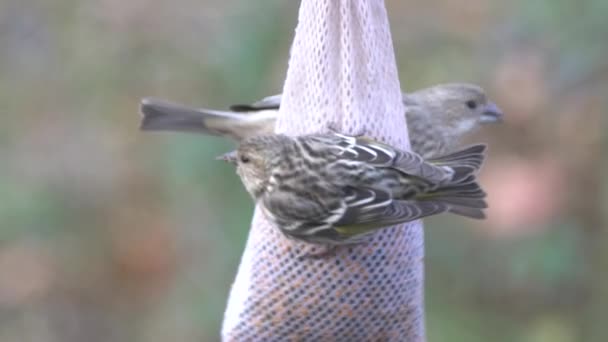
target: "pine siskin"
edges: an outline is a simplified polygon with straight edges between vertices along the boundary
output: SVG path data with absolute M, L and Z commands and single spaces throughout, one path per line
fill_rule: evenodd
M 412 150 L 426 158 L 449 153 L 457 148 L 461 139 L 478 128 L 483 124 L 501 121 L 503 114 L 496 104 L 488 100 L 483 89 L 475 85 L 463 83 L 451 83 L 439 85 L 403 95 L 403 101 L 406 106 L 406 115 Z M 141 129 L 149 131 L 172 131 L 195 132 L 214 135 L 228 136 L 238 141 L 251 137 L 273 133 L 282 95 L 274 95 L 250 105 L 232 105 L 229 112 L 206 109 L 197 109 L 152 98 L 143 99 L 141 105 L 142 116 Z
M 272 135 L 255 137 L 243 141 L 237 149 L 219 158 L 236 164 L 238 173 L 246 189 L 260 206 L 269 220 L 275 223 L 287 237 L 312 243 L 334 245 L 360 242 L 369 234 L 381 228 L 445 212 L 479 219 L 484 218 L 485 193 L 476 182 L 476 174 L 483 162 L 486 146 L 482 144 L 472 146 L 448 155 L 425 161 L 417 154 L 403 151 L 365 137 L 352 137 L 334 133 L 291 137 L 284 135 Z

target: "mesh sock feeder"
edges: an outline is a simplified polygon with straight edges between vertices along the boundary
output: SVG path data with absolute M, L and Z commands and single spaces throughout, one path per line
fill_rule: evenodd
M 223 341 L 424 341 L 423 276 L 423 259 L 424 253 L 422 223 L 416 221 L 376 232 L 368 243 L 338 247 L 330 256 L 319 258 L 301 258 L 323 247 L 287 240 L 256 208 L 250 233 L 226 309 L 222 331 Z M 383 0 L 302 0 L 290 59 L 276 132 L 291 135 L 326 132 L 331 129 L 353 135 L 363 134 L 403 149 L 409 149 L 409 142 L 387 14 Z

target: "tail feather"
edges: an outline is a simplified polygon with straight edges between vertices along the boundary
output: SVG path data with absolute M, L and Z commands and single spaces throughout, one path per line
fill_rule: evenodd
M 447 198 L 442 198 L 438 201 L 451 205 L 456 206 L 460 206 L 477 209 L 484 209 L 488 207 L 487 203 L 484 199 L 476 198 L 453 197 L 445 197 Z
M 453 174 L 449 182 L 453 184 L 462 184 L 470 181 L 470 177 L 476 175 L 479 171 L 485 159 L 485 152 L 488 146 L 484 144 L 476 144 L 447 155 L 427 160 L 427 162 L 435 166 L 442 167 L 447 167 L 453 170 Z
M 447 161 L 462 160 L 465 156 L 468 160 L 470 156 L 479 155 L 483 155 L 487 149 L 487 144 L 475 144 L 464 148 L 463 148 L 455 152 L 446 155 L 428 159 L 427 161 L 433 163 L 441 163 Z
M 435 196 L 441 195 L 442 196 L 449 196 L 453 195 L 460 196 L 465 196 L 469 198 L 482 198 L 486 196 L 485 192 L 476 181 L 471 183 L 464 184 L 462 185 L 458 184 L 441 187 L 434 191 L 433 194 Z
M 423 198 L 416 198 L 421 201 L 426 201 L 443 204 L 447 206 L 447 211 L 456 214 L 473 218 L 484 218 L 483 209 L 488 207 L 487 203 L 485 199 L 486 193 L 479 186 L 477 182 L 461 185 L 457 185 L 446 187 L 441 187 L 436 190 L 426 194 Z
M 436 166 L 447 167 L 453 170 L 453 174 L 450 180 L 424 195 L 424 196 L 418 200 L 440 203 L 447 207 L 447 211 L 459 215 L 482 220 L 485 216 L 483 209 L 487 208 L 487 202 L 485 201 L 486 193 L 480 186 L 477 181 L 476 176 L 484 161 L 486 147 L 485 143 L 471 146 L 450 154 L 428 160 L 426 161 Z
M 419 218 L 447 212 L 466 217 L 476 219 L 484 219 L 485 217 L 484 209 L 487 207 L 484 201 L 478 202 L 474 202 L 446 201 L 442 199 L 440 200 L 425 201 L 418 204 L 422 213 Z M 427 207 L 435 210 L 432 211 L 426 210 Z
M 222 117 L 222 115 L 213 111 L 201 110 L 186 106 L 154 98 L 146 98 L 141 101 L 140 110 L 143 116 L 141 121 L 140 128 L 146 131 L 168 131 L 191 132 L 201 132 L 207 134 L 217 135 L 218 133 L 213 131 L 208 128 L 205 122 L 208 116 L 215 116 Z
M 484 219 L 487 217 L 486 216 L 483 210 L 479 209 L 466 207 L 462 206 L 451 206 L 448 210 L 448 212 L 458 215 L 474 219 Z
M 140 129 L 146 131 L 170 131 L 199 133 L 218 136 L 228 136 L 238 141 L 253 136 L 273 133 L 276 116 L 276 111 L 261 111 L 252 113 L 242 112 L 237 113 L 228 111 L 222 111 L 207 109 L 198 109 L 154 98 L 146 98 L 141 101 L 140 110 L 142 114 Z
M 473 183 L 475 183 L 476 179 L 476 175 L 474 174 L 470 174 L 466 177 L 464 177 L 459 180 L 456 184 L 461 185 L 465 185 Z

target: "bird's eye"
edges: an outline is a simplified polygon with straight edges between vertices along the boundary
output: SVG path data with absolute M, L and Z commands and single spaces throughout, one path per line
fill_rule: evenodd
M 477 107 L 477 103 L 473 100 L 468 100 L 466 103 L 466 104 L 468 108 L 473 110 Z
M 240 158 L 241 163 L 249 163 L 250 161 L 249 157 L 245 156 L 246 155 L 241 155 Z

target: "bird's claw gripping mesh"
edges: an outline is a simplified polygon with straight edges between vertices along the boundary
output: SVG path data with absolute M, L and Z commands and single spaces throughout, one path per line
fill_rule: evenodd
M 419 221 L 383 230 L 373 235 L 368 243 L 340 247 L 321 257 L 308 257 L 319 253 L 324 247 L 288 240 L 266 220 L 261 210 L 256 210 L 251 229 L 235 282 L 232 288 L 223 324 L 222 339 L 227 341 L 424 341 L 423 304 L 423 228 Z M 402 148 L 409 148 L 404 112 L 386 10 L 382 0 L 303 0 L 301 6 L 284 89 L 284 96 L 277 125 L 277 132 L 293 135 L 337 130 L 349 134 L 363 134 Z

